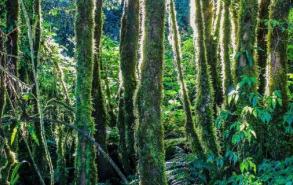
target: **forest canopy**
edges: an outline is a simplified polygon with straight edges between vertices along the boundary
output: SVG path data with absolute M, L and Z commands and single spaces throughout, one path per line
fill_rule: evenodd
M 293 185 L 293 4 L 291 0 L 85 0 L 0 0 L 0 185 L 194 185 Z

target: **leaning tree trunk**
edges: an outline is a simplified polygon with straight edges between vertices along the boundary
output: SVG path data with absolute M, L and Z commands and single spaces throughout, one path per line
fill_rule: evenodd
M 231 4 L 231 0 L 224 0 L 224 7 L 223 18 L 221 28 L 222 32 L 221 41 L 221 52 L 222 50 L 221 56 L 223 68 L 222 67 L 223 75 L 223 84 L 224 100 L 224 104 L 228 106 L 228 101 L 227 97 L 229 93 L 232 89 L 233 87 L 233 83 L 231 67 L 231 60 L 230 56 L 231 50 L 230 51 L 231 45 L 231 22 L 230 18 L 229 9 Z
M 240 8 L 239 19 L 239 26 L 238 31 L 236 60 L 235 65 L 234 72 L 234 77 L 236 84 L 240 81 L 242 76 L 245 75 L 251 77 L 256 77 L 257 72 L 256 74 L 257 69 L 256 68 L 256 63 L 253 57 L 254 55 L 254 47 L 256 36 L 257 13 L 258 7 L 258 0 L 241 0 L 239 3 Z
M 267 76 L 268 82 L 268 93 L 271 94 L 276 90 L 280 90 L 282 97 L 284 111 L 286 108 L 288 103 L 287 84 L 287 63 L 288 61 L 287 56 L 288 32 L 287 28 L 284 29 L 284 26 L 288 19 L 289 10 L 291 5 L 289 0 L 271 0 L 271 4 L 269 8 L 269 17 L 270 21 L 268 35 L 267 34 L 268 44 L 267 52 L 268 58 L 268 78 Z M 281 24 L 276 25 L 272 25 L 271 21 L 277 21 Z
M 193 9 L 191 12 L 196 14 L 191 15 L 192 20 L 192 24 L 194 32 L 194 37 L 197 54 L 197 59 L 196 63 L 197 69 L 197 87 L 196 85 L 197 92 L 196 103 L 195 107 L 196 121 L 196 125 L 199 126 L 202 131 L 201 139 L 205 145 L 205 152 L 210 153 L 219 154 L 219 147 L 217 142 L 216 131 L 215 127 L 213 123 L 214 119 L 214 113 L 213 109 L 214 105 L 214 101 L 213 91 L 209 67 L 207 61 L 206 53 L 207 51 L 204 40 L 204 25 L 202 17 L 202 12 L 200 4 L 200 0 L 191 0 L 191 6 Z
M 259 70 L 259 87 L 258 89 L 259 93 L 264 94 L 265 90 L 266 82 L 266 76 L 267 56 L 267 35 L 268 31 L 266 23 L 269 17 L 269 10 L 270 0 L 261 0 L 259 5 L 259 9 L 257 35 L 257 48 L 258 46 L 257 53 L 257 59 Z
M 77 0 L 76 2 L 77 10 L 75 27 L 76 37 L 76 45 L 77 67 L 76 99 L 76 118 L 75 123 L 76 127 L 88 133 L 89 136 L 93 137 L 95 130 L 95 126 L 92 117 L 92 104 L 91 97 L 93 76 L 94 50 L 93 48 L 94 44 L 94 0 Z M 76 172 L 76 184 L 83 185 L 93 185 L 97 184 L 97 171 L 95 163 L 96 154 L 95 150 L 95 146 L 86 139 L 82 134 L 78 133 L 77 137 L 76 146 L 75 168 Z
M 140 180 L 140 185 L 167 185 L 165 170 L 165 160 L 163 138 L 163 127 L 161 121 L 161 108 L 160 108 L 162 92 L 162 71 L 163 55 L 164 51 L 163 47 L 164 29 L 165 1 L 163 0 L 144 0 L 144 6 L 143 43 L 142 47 L 143 57 L 141 65 L 140 82 L 138 89 L 136 98 L 138 115 L 137 142 L 138 150 L 137 148 L 138 156 L 138 168 Z
M 187 140 L 189 141 L 193 152 L 199 156 L 203 156 L 203 149 L 201 144 L 197 133 L 196 132 L 194 125 L 193 117 L 191 108 L 191 104 L 186 85 L 184 80 L 184 76 L 182 68 L 182 58 L 180 44 L 180 34 L 178 28 L 176 17 L 176 12 L 173 0 L 169 0 L 168 4 L 169 16 L 169 29 L 170 37 L 169 35 L 170 42 L 172 46 L 175 66 L 177 67 L 177 77 L 181 90 L 181 97 L 183 104 L 184 109 L 186 118 L 185 119 L 185 128 Z
M 134 137 L 135 122 L 134 107 L 134 94 L 136 87 L 136 67 L 138 58 L 137 55 L 138 47 L 139 25 L 139 0 L 124 0 L 124 10 L 122 18 L 121 32 L 120 51 L 120 66 L 122 78 L 122 83 L 124 91 L 123 95 L 124 101 L 124 121 L 126 132 L 127 156 L 122 157 L 128 161 L 125 161 L 126 168 L 131 169 L 134 174 L 136 165 L 136 159 Z

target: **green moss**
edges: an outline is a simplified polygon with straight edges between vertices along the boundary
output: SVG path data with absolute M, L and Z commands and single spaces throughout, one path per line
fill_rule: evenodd
M 195 23 L 194 32 L 196 38 L 196 43 L 197 59 L 196 63 L 197 71 L 197 81 L 196 79 L 197 84 L 196 89 L 197 89 L 195 109 L 196 123 L 196 127 L 201 130 L 201 139 L 205 145 L 205 152 L 210 153 L 219 154 L 219 147 L 217 141 L 216 135 L 216 131 L 213 123 L 214 121 L 214 109 L 213 111 L 214 103 L 213 89 L 212 86 L 210 72 L 207 61 L 206 53 L 207 51 L 205 47 L 204 36 L 203 22 L 201 10 L 200 5 L 200 0 L 194 0 L 195 15 L 193 19 L 194 23 Z
M 137 58 L 139 29 L 139 0 L 126 0 L 124 6 L 124 10 L 122 20 L 120 48 L 120 69 L 122 77 L 122 83 L 124 90 L 123 96 L 124 100 L 124 108 L 123 106 L 124 114 L 124 122 L 126 130 L 126 135 L 127 153 L 130 166 L 133 170 L 136 166 L 136 159 L 134 135 L 135 122 L 134 107 L 134 95 L 137 84 L 136 75 Z
M 161 121 L 161 108 L 160 108 L 162 92 L 162 73 L 163 55 L 164 51 L 163 46 L 164 30 L 165 0 L 145 0 L 143 8 L 144 9 L 143 36 L 142 54 L 143 59 L 141 64 L 140 83 L 137 91 L 136 98 L 138 118 L 137 138 L 138 168 L 141 185 L 167 185 L 167 182 L 165 172 L 165 162 L 163 138 L 163 127 Z
M 268 46 L 267 51 L 268 59 L 267 64 L 268 62 L 268 90 L 270 95 L 276 90 L 280 90 L 281 92 L 283 102 L 283 106 L 285 109 L 288 103 L 287 84 L 287 61 L 288 63 L 287 54 L 288 34 L 288 30 L 285 23 L 287 22 L 289 13 L 290 3 L 288 0 L 272 0 L 269 9 L 269 17 L 270 21 L 268 34 L 267 38 Z M 277 21 L 277 25 L 272 23 Z
M 93 67 L 94 59 L 93 55 L 94 27 L 94 0 L 77 0 L 76 4 L 77 6 L 76 22 L 75 26 L 76 36 L 76 43 L 77 70 L 76 97 L 76 118 L 75 123 L 76 127 L 86 132 L 91 136 L 93 136 L 95 132 L 95 126 L 92 117 L 92 106 L 91 95 L 92 91 L 93 71 Z M 82 135 L 78 134 L 76 144 L 76 155 L 75 160 L 76 180 L 75 184 L 84 185 L 95 185 L 97 182 L 97 171 L 95 163 L 96 154 L 96 150 L 93 144 L 86 140 Z

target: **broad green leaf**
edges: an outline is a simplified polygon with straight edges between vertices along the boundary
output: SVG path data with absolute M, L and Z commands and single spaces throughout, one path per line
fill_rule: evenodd
M 10 144 L 12 145 L 14 143 L 15 139 L 18 129 L 18 127 L 14 127 L 10 138 Z

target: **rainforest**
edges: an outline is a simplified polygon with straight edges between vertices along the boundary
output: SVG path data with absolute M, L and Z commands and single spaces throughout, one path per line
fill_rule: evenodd
M 0 185 L 293 185 L 293 0 L 0 0 Z

